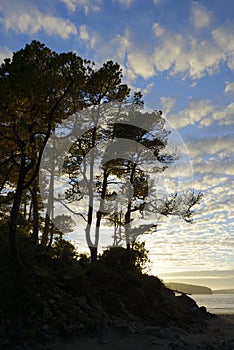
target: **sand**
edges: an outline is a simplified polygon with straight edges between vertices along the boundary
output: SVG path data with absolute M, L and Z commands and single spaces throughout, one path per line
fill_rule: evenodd
M 136 350 L 140 349 L 149 350 L 163 350 L 176 349 L 181 350 L 186 349 L 191 350 L 195 349 L 208 350 L 234 350 L 234 315 L 218 315 L 218 318 L 213 318 L 208 321 L 208 329 L 200 329 L 198 333 L 188 334 L 183 333 L 160 337 L 154 334 L 142 333 L 137 333 L 130 335 L 113 335 L 109 340 L 108 338 L 105 342 L 100 339 L 94 338 L 74 339 L 70 344 L 66 343 L 55 344 L 48 347 L 47 350 Z

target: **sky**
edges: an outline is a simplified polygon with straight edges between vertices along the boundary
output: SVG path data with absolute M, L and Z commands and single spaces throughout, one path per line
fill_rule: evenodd
M 200 205 L 196 207 L 193 224 L 185 223 L 178 219 L 170 219 L 167 223 L 163 218 L 159 223 L 157 232 L 145 238 L 152 263 L 150 272 L 166 279 L 181 281 L 185 271 L 189 282 L 203 283 L 205 274 L 208 286 L 234 288 L 234 192 L 233 188 L 234 176 L 234 10 L 233 0 L 144 0 L 0 0 L 0 61 L 22 48 L 33 40 L 39 40 L 54 51 L 61 52 L 75 51 L 79 56 L 95 62 L 97 67 L 110 59 L 120 64 L 123 71 L 123 80 L 135 91 L 142 91 L 147 108 L 161 110 L 172 133 L 172 140 L 187 154 L 187 165 L 177 165 L 163 178 L 172 183 L 180 179 L 180 184 L 184 189 L 192 187 L 204 194 Z M 185 175 L 185 167 L 189 168 L 190 176 Z

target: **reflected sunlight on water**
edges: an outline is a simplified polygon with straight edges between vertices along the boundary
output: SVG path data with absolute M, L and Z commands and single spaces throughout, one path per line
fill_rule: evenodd
M 196 301 L 199 306 L 205 306 L 209 312 L 217 314 L 234 314 L 234 294 L 203 294 L 195 295 L 190 296 Z

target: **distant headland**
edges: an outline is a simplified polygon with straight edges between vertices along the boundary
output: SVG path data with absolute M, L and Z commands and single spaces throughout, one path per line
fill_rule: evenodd
M 228 289 L 212 290 L 211 288 L 204 286 L 188 284 L 172 282 L 169 282 L 165 283 L 166 286 L 174 291 L 177 291 L 183 293 L 192 295 L 193 294 L 234 294 L 234 289 Z

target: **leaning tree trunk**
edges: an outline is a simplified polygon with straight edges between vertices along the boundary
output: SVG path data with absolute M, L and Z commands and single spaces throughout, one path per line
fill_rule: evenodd
M 103 202 L 105 199 L 107 188 L 107 184 L 108 174 L 106 170 L 104 170 L 102 186 L 101 198 L 100 201 L 99 210 L 97 211 L 96 218 L 95 237 L 95 244 L 93 248 L 93 252 L 95 248 L 96 250 L 96 261 L 97 259 L 97 249 L 99 240 L 100 232 L 100 226 L 104 208 L 104 206 Z
M 50 177 L 48 198 L 46 214 L 45 219 L 45 223 L 43 233 L 42 231 L 41 245 L 45 247 L 47 246 L 49 240 L 49 236 L 51 223 L 51 217 L 53 213 L 54 201 L 54 159 L 52 159 L 52 163 Z
M 25 156 L 21 156 L 21 164 L 15 193 L 12 208 L 10 212 L 10 216 L 8 221 L 9 233 L 9 245 L 11 261 L 12 261 L 14 267 L 16 268 L 21 264 L 22 264 L 19 258 L 19 254 L 18 253 L 16 236 L 17 232 L 17 224 L 18 216 L 20 208 L 21 201 L 24 189 L 24 184 L 26 173 L 26 161 Z
M 94 201 L 93 197 L 94 197 L 93 193 L 93 189 L 94 169 L 94 155 L 92 151 L 91 153 L 90 164 L 89 179 L 88 183 L 89 195 L 89 203 L 87 219 L 87 223 L 85 231 L 86 235 L 86 239 L 88 246 L 90 250 L 91 262 L 96 262 L 97 260 L 97 246 L 91 242 L 91 228 L 93 216 L 93 207 Z M 96 138 L 96 127 L 93 128 L 92 137 L 92 145 L 91 149 L 95 148 Z
M 126 247 L 129 252 L 131 249 L 130 242 L 131 244 L 130 237 L 130 229 L 131 217 L 132 207 L 131 198 L 128 198 L 128 201 L 127 210 L 125 214 L 125 225 L 126 243 Z M 130 179 L 130 183 L 133 185 L 134 177 L 136 168 L 136 164 L 134 164 L 131 171 Z
M 91 262 L 94 263 L 97 261 L 97 247 L 93 246 L 89 246 L 90 252 Z
M 30 187 L 30 192 L 32 197 L 32 201 L 33 217 L 33 229 L 32 236 L 35 242 L 38 242 L 39 238 L 39 224 L 38 205 L 38 188 L 36 180 L 33 183 L 31 189 Z
M 125 216 L 125 226 L 126 242 L 126 247 L 127 251 L 130 251 L 130 232 L 129 228 L 131 220 L 131 203 L 132 202 L 128 203 L 127 210 Z
M 127 256 L 126 263 L 126 270 L 132 269 L 131 268 L 131 261 L 132 257 L 131 246 L 131 241 L 130 237 L 131 231 L 130 232 L 131 219 L 132 205 L 131 198 L 129 198 L 129 200 L 126 213 L 125 214 L 125 225 L 126 243 Z M 134 177 L 136 168 L 136 164 L 134 164 L 131 171 L 130 180 L 130 182 L 133 186 Z

